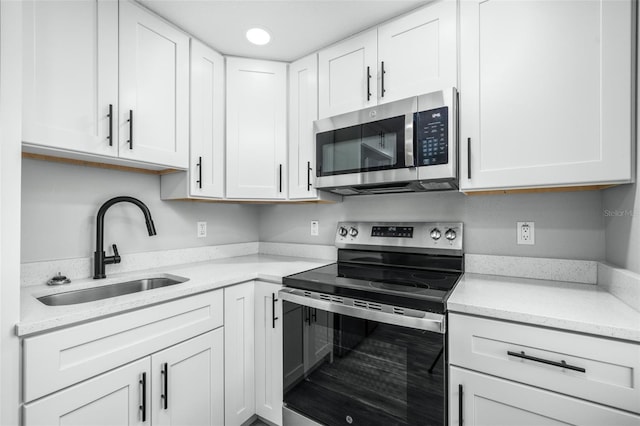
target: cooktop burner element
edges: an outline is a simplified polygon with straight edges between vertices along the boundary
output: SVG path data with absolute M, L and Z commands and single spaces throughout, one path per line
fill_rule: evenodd
M 459 223 L 404 222 L 396 223 L 349 222 L 339 223 L 336 233 L 336 245 L 339 249 L 337 263 L 285 277 L 283 281 L 286 286 L 317 292 L 354 298 L 441 313 L 445 311 L 446 299 L 462 275 L 464 258 L 462 252 L 463 225 Z

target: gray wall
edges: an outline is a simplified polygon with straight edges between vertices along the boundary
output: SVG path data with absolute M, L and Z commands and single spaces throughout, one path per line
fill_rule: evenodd
M 605 256 L 601 193 L 597 191 L 580 192 L 479 196 L 468 196 L 458 193 L 429 193 L 347 197 L 343 203 L 332 205 L 269 205 L 260 207 L 260 241 L 273 242 L 332 244 L 337 222 L 343 220 L 382 220 L 463 221 L 465 226 L 465 249 L 467 253 L 543 257 L 594 260 L 602 260 Z M 535 246 L 526 246 L 516 244 L 516 221 L 535 221 Z M 310 221 L 314 219 L 320 220 L 320 236 L 310 237 Z
M 121 254 L 180 248 L 254 241 L 258 241 L 258 212 L 256 206 L 248 205 L 220 204 L 160 200 L 160 180 L 157 176 L 34 160 L 23 159 L 22 182 L 21 263 L 92 256 L 95 249 L 95 218 L 99 206 L 109 198 L 120 195 L 130 195 L 140 199 L 150 208 L 157 230 L 157 236 L 148 237 L 142 214 L 138 208 L 128 203 L 121 203 L 111 207 L 105 217 L 105 243 L 107 254 L 111 254 L 110 244 L 116 243 Z M 196 221 L 207 221 L 207 238 L 196 238 Z

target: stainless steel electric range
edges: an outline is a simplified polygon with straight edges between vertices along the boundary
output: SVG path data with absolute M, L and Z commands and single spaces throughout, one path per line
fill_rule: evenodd
M 447 421 L 446 398 L 447 392 L 446 301 L 463 272 L 463 223 L 404 222 L 400 223 L 345 222 L 338 225 L 335 242 L 338 249 L 338 262 L 333 264 L 285 277 L 283 281 L 286 287 L 279 293 L 283 301 L 283 371 L 284 393 L 283 422 L 285 426 L 318 425 L 412 425 L 445 425 Z

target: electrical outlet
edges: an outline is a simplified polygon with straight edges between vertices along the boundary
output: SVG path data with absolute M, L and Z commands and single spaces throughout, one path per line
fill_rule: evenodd
M 517 244 L 522 245 L 535 245 L 535 222 L 517 222 Z
M 205 238 L 207 235 L 207 222 L 197 222 L 197 237 L 200 238 Z
M 311 236 L 318 236 L 319 234 L 319 221 L 317 220 L 313 220 L 311 221 L 310 230 Z

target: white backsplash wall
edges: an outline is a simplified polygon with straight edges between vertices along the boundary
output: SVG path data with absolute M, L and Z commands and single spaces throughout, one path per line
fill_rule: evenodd
M 337 222 L 346 220 L 383 221 L 462 221 L 465 227 L 465 251 L 469 253 L 498 255 L 544 257 L 591 260 L 602 260 L 605 256 L 601 195 L 600 191 L 479 196 L 468 196 L 458 193 L 425 193 L 345 197 L 341 204 L 271 205 L 260 206 L 260 242 L 275 242 L 323 244 L 333 244 Z M 516 245 L 516 221 L 535 221 L 535 246 Z M 310 236 L 310 220 L 320 220 L 319 236 Z
M 35 160 L 22 159 L 22 200 L 21 263 L 50 260 L 89 257 L 95 252 L 96 214 L 103 202 L 115 196 L 128 195 L 140 199 L 149 207 L 157 230 L 157 236 L 148 237 L 143 215 L 139 208 L 129 203 L 118 203 L 107 211 L 105 219 L 105 251 L 111 256 L 111 244 L 116 243 L 121 254 L 246 242 L 258 241 L 258 211 L 256 206 L 175 201 L 161 201 L 160 196 L 160 180 L 158 176 Z M 196 238 L 196 221 L 207 221 L 207 238 Z

